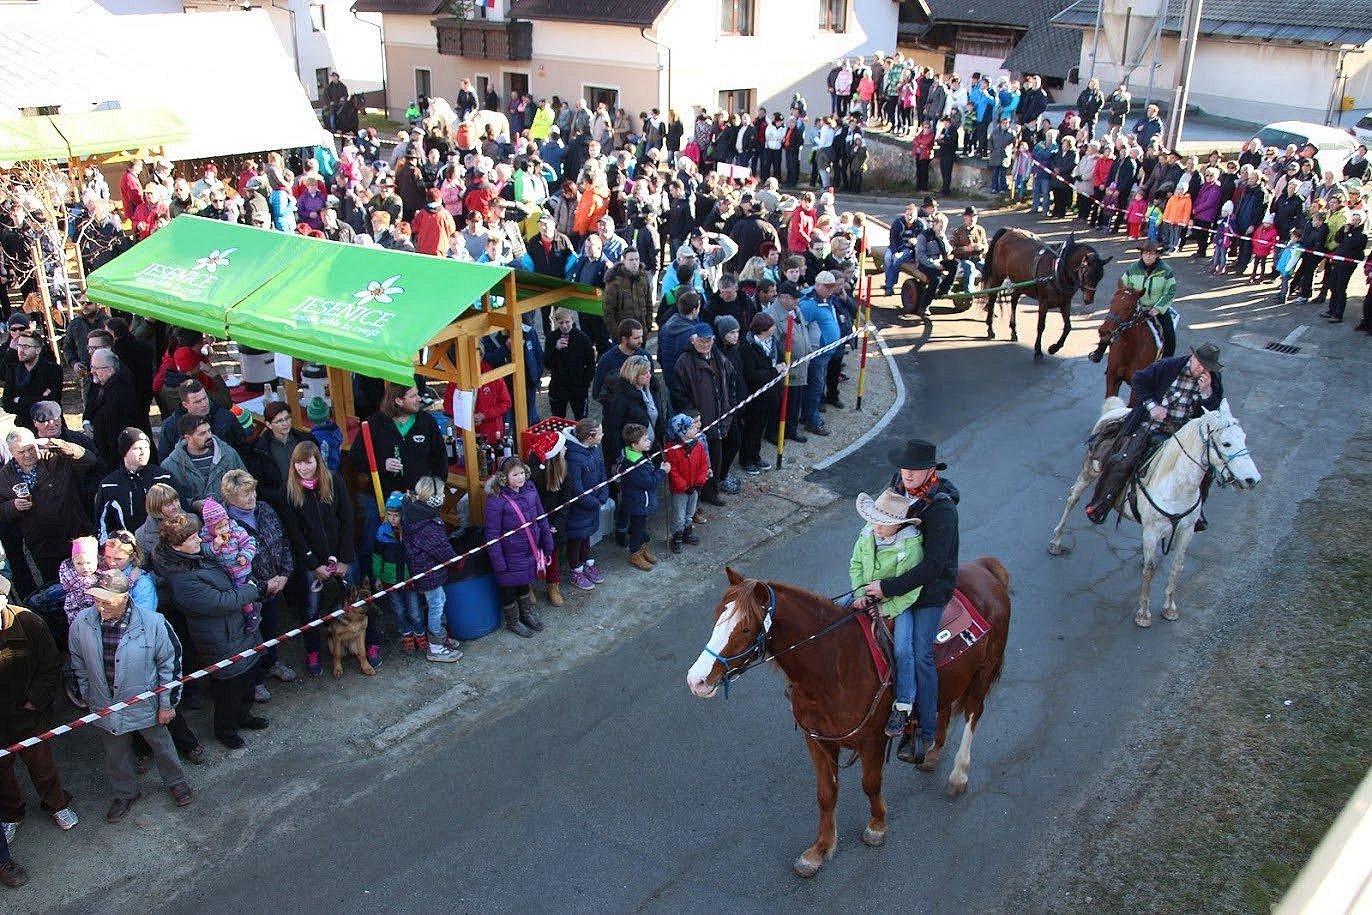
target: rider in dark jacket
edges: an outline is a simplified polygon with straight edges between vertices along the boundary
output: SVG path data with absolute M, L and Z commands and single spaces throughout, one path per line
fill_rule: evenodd
M 912 744 L 902 743 L 897 757 L 932 770 L 938 754 L 935 742 L 938 707 L 938 677 L 933 656 L 933 645 L 945 605 L 951 600 L 957 577 L 959 542 L 957 506 L 960 496 L 954 484 L 938 476 L 948 466 L 936 459 L 936 447 L 928 441 L 909 439 L 904 448 L 890 455 L 897 469 L 889 486 L 910 502 L 906 517 L 919 520 L 923 546 L 923 559 L 909 570 L 897 576 L 866 585 L 866 595 L 880 599 L 905 594 L 919 587 L 921 593 L 908 612 L 913 612 L 916 691 L 915 708 L 919 723 L 918 740 Z M 888 735 L 903 733 L 909 712 L 894 709 L 885 729 Z

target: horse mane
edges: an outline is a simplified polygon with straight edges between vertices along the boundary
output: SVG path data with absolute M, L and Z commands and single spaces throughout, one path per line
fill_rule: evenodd
M 1179 463 L 1184 459 L 1183 448 L 1194 456 L 1202 449 L 1200 429 L 1205 423 L 1208 414 L 1204 413 L 1185 424 L 1166 440 L 1154 459 L 1149 470 L 1149 475 L 1156 479 L 1170 474 L 1175 471 Z M 1203 455 L 1198 457 L 1203 460 Z
M 996 231 L 988 246 L 985 262 L 984 275 L 989 275 L 992 269 L 994 253 L 997 241 L 1010 229 L 1004 226 Z
M 837 617 L 840 611 L 847 611 L 831 599 L 811 590 L 781 582 L 749 578 L 741 581 L 726 592 L 726 600 L 733 600 L 737 611 L 746 615 L 760 625 L 766 614 L 766 606 L 757 596 L 769 587 L 780 597 L 784 595 L 801 602 L 821 621 L 827 622 Z

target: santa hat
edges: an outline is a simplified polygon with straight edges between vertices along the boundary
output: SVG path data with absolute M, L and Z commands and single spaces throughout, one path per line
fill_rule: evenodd
M 556 431 L 546 431 L 532 436 L 527 449 L 529 459 L 534 462 L 545 463 L 562 453 L 566 444 L 565 439 Z

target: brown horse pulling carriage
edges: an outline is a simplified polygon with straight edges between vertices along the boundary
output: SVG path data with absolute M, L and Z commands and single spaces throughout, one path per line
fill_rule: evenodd
M 858 620 L 866 612 L 852 610 L 814 592 L 780 583 L 746 578 L 727 568 L 729 587 L 715 610 L 712 637 L 687 676 L 689 689 L 698 697 L 709 698 L 723 685 L 758 665 L 773 661 L 786 675 L 795 723 L 804 733 L 815 771 L 820 815 L 817 840 L 793 863 L 796 874 L 810 878 L 834 852 L 837 840 L 835 816 L 840 749 L 850 749 L 862 762 L 862 784 L 870 805 L 870 819 L 861 836 L 866 845 L 882 846 L 887 832 L 886 805 L 881 793 L 884 759 L 889 745 L 883 727 L 893 696 L 889 677 L 881 678 Z M 964 718 L 963 734 L 948 785 L 949 794 L 959 794 L 967 787 L 972 737 L 983 711 L 987 694 L 1000 675 L 1010 619 L 1009 573 L 996 558 L 985 557 L 960 565 L 956 588 L 979 610 L 989 629 L 978 641 L 940 669 L 937 738 L 919 768 L 932 772 L 945 740 L 950 718 L 957 713 Z
M 984 292 L 991 297 L 987 303 L 987 339 L 995 339 L 996 305 L 1001 291 L 1008 291 L 1011 340 L 1017 341 L 1016 311 L 1020 296 L 1031 289 L 1038 304 L 1038 321 L 1033 360 L 1038 362 L 1043 360 L 1042 342 L 1048 310 L 1058 309 L 1063 321 L 1062 335 L 1047 351 L 1053 355 L 1061 350 L 1071 330 L 1070 304 L 1079 289 L 1085 304 L 1093 304 L 1096 288 L 1104 274 L 1104 267 L 1112 258 L 1102 258 L 1092 246 L 1076 242 L 1073 235 L 1058 249 L 1054 249 L 1033 233 L 1015 228 L 1002 228 L 994 235 L 988 249 L 984 274 Z

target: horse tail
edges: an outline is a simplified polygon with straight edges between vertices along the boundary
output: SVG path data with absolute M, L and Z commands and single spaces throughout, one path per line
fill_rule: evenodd
M 988 246 L 985 262 L 984 276 L 991 276 L 993 269 L 993 261 L 996 245 L 999 240 L 1009 229 L 1009 227 L 1002 227 L 997 230 Z

